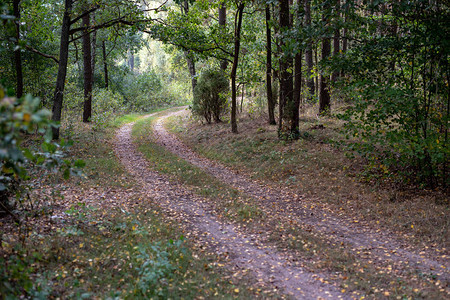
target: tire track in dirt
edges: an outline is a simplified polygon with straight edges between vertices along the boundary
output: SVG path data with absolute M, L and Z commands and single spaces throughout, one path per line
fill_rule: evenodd
M 312 230 L 321 234 L 322 238 L 338 244 L 343 243 L 350 245 L 356 257 L 366 260 L 373 260 L 377 263 L 388 264 L 399 274 L 413 271 L 426 274 L 432 274 L 444 282 L 444 286 L 449 286 L 450 278 L 450 262 L 447 256 L 443 258 L 432 254 L 428 251 L 420 251 L 408 249 L 405 244 L 395 238 L 391 233 L 371 230 L 371 228 L 353 223 L 349 220 L 338 218 L 318 209 L 309 209 L 306 205 L 302 205 L 302 197 L 294 194 L 290 191 L 270 188 L 237 173 L 218 163 L 199 156 L 184 144 L 174 135 L 168 132 L 162 124 L 168 117 L 185 114 L 185 109 L 178 111 L 172 112 L 158 119 L 154 124 L 154 134 L 158 143 L 185 160 L 198 167 L 224 182 L 254 198 L 264 210 L 273 213 L 278 213 L 273 209 L 275 202 L 278 209 L 285 211 L 290 219 L 294 219 L 299 223 L 313 228 Z
M 218 253 L 226 253 L 231 260 L 231 265 L 241 270 L 251 270 L 258 281 L 282 289 L 286 294 L 298 299 L 322 299 L 326 298 L 335 299 L 350 299 L 349 295 L 342 294 L 336 286 L 324 283 L 319 280 L 328 274 L 315 274 L 305 271 L 301 266 L 299 262 L 295 263 L 290 262 L 274 249 L 259 242 L 257 238 L 244 235 L 233 225 L 221 221 L 213 215 L 211 207 L 207 204 L 207 200 L 190 192 L 178 183 L 170 181 L 167 177 L 149 169 L 147 162 L 141 153 L 137 151 L 132 142 L 131 131 L 134 123 L 129 123 L 119 129 L 116 136 L 115 149 L 116 154 L 129 173 L 131 173 L 141 185 L 146 194 L 163 208 L 168 215 L 175 216 L 182 226 L 193 232 L 194 236 L 206 244 Z

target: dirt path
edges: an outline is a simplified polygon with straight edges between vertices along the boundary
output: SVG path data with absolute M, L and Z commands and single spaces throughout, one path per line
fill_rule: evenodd
M 337 244 L 344 243 L 350 245 L 355 256 L 361 259 L 391 266 L 396 274 L 414 271 L 421 273 L 432 274 L 444 282 L 444 286 L 449 286 L 450 276 L 450 262 L 447 256 L 439 256 L 431 251 L 424 249 L 412 249 L 405 243 L 395 238 L 393 234 L 379 231 L 363 225 L 354 223 L 351 219 L 344 219 L 334 216 L 328 212 L 310 208 L 307 201 L 303 201 L 301 196 L 296 195 L 287 190 L 265 186 L 244 176 L 238 174 L 222 165 L 199 156 L 186 146 L 172 134 L 168 133 L 163 124 L 166 118 L 185 113 L 185 109 L 177 112 L 173 112 L 158 119 L 154 125 L 154 132 L 158 143 L 177 155 L 194 165 L 206 171 L 222 181 L 256 199 L 262 208 L 272 214 L 281 213 L 291 219 L 316 232 L 331 243 Z
M 170 215 L 178 219 L 181 225 L 191 232 L 194 237 L 207 245 L 219 253 L 226 253 L 230 259 L 230 267 L 236 267 L 240 270 L 249 270 L 253 272 L 257 280 L 281 289 L 286 293 L 297 299 L 329 298 L 334 299 L 346 299 L 351 297 L 341 293 L 337 287 L 321 282 L 321 278 L 328 276 L 327 274 L 313 274 L 306 271 L 301 267 L 299 262 L 295 263 L 289 261 L 274 249 L 263 244 L 255 236 L 247 236 L 236 227 L 231 224 L 222 222 L 212 214 L 212 210 L 205 199 L 191 193 L 181 185 L 168 179 L 162 175 L 150 170 L 146 160 L 136 149 L 132 142 L 131 133 L 133 122 L 124 126 L 118 131 L 115 146 L 115 153 L 126 168 L 142 185 L 142 189 Z M 171 137 L 167 133 L 162 136 Z

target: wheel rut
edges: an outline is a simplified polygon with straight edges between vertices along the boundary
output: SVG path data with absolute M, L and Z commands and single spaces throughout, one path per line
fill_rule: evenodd
M 198 239 L 219 254 L 224 253 L 230 258 L 230 267 L 242 270 L 248 270 L 252 272 L 258 282 L 262 282 L 282 290 L 288 295 L 296 299 L 350 299 L 349 295 L 342 293 L 336 286 L 322 282 L 322 278 L 327 277 L 327 274 L 316 274 L 306 271 L 299 262 L 293 262 L 286 258 L 274 248 L 259 241 L 257 237 L 248 235 L 232 224 L 219 219 L 215 216 L 211 207 L 206 199 L 194 194 L 180 184 L 169 179 L 163 175 L 151 170 L 142 154 L 138 152 L 132 141 L 131 132 L 134 123 L 129 123 L 120 128 L 117 132 L 115 146 L 115 153 L 130 174 L 132 174 L 141 185 L 144 192 L 154 201 L 158 203 L 168 215 L 176 218 L 182 227 L 189 231 L 190 235 Z
M 354 255 L 359 259 L 375 261 L 375 263 L 388 265 L 398 274 L 412 272 L 432 274 L 444 282 L 444 286 L 449 286 L 450 280 L 450 262 L 447 256 L 439 256 L 425 249 L 413 249 L 397 238 L 391 233 L 374 230 L 367 226 L 356 224 L 350 220 L 341 218 L 319 209 L 311 209 L 302 196 L 283 189 L 270 187 L 250 179 L 214 161 L 201 157 L 184 144 L 174 135 L 168 132 L 164 127 L 164 122 L 168 117 L 184 114 L 186 110 L 180 110 L 166 115 L 160 118 L 154 123 L 153 128 L 157 143 L 195 166 L 200 168 L 234 188 L 241 191 L 254 198 L 261 208 L 269 213 L 277 213 L 281 210 L 287 213 L 286 217 L 297 222 L 318 233 L 332 244 L 346 244 L 350 246 Z

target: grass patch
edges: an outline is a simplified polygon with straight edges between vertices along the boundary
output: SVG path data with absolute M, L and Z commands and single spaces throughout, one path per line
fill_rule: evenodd
M 168 175 L 180 182 L 190 187 L 198 194 L 208 198 L 214 203 L 218 213 L 227 217 L 232 220 L 243 221 L 253 218 L 262 218 L 266 215 L 256 205 L 252 204 L 250 198 L 239 191 L 227 185 L 199 168 L 194 166 L 177 156 L 169 152 L 165 148 L 154 143 L 152 133 L 152 124 L 155 118 L 141 119 L 135 125 L 132 131 L 132 135 L 138 146 L 138 150 L 142 152 L 153 168 L 158 171 Z

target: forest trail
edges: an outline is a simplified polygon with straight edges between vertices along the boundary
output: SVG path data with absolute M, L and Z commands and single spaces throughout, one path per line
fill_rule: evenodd
M 129 173 L 131 173 L 142 186 L 143 191 L 151 198 L 155 200 L 166 212 L 168 216 L 179 221 L 180 226 L 186 229 L 189 236 L 229 259 L 229 267 L 238 271 L 251 271 L 260 284 L 269 285 L 281 290 L 292 297 L 298 299 L 350 299 L 349 295 L 341 293 L 338 287 L 324 282 L 323 278 L 330 274 L 313 274 L 302 268 L 300 262 L 293 262 L 287 259 L 275 249 L 262 243 L 256 236 L 246 234 L 233 224 L 224 222 L 216 217 L 206 199 L 194 194 L 178 183 L 172 181 L 163 175 L 151 170 L 142 154 L 138 152 L 132 141 L 131 132 L 134 123 L 129 123 L 120 128 L 117 133 L 115 147 L 116 154 Z M 170 140 L 171 135 L 167 134 L 162 128 L 157 131 Z
M 254 198 L 263 210 L 271 214 L 278 214 L 288 221 L 297 224 L 304 230 L 315 232 L 332 247 L 344 243 L 350 246 L 354 255 L 360 259 L 374 264 L 387 265 L 397 274 L 402 274 L 406 272 L 416 272 L 420 274 L 434 274 L 448 289 L 450 281 L 450 261 L 445 255 L 441 256 L 429 249 L 414 249 L 393 234 L 355 223 L 350 219 L 339 218 L 328 212 L 317 209 L 311 209 L 311 203 L 300 195 L 294 194 L 290 191 L 267 186 L 241 175 L 218 163 L 199 156 L 186 146 L 179 139 L 164 128 L 164 121 L 169 117 L 183 114 L 187 112 L 184 109 L 164 115 L 154 123 L 154 132 L 158 143 L 185 160 L 209 173 L 222 181 Z

